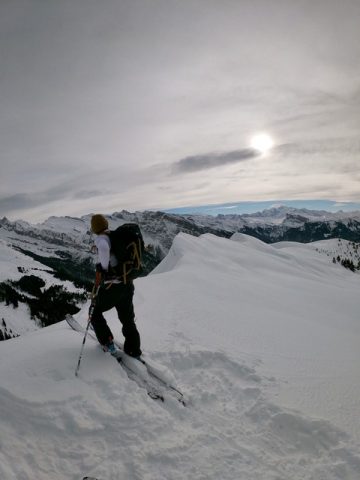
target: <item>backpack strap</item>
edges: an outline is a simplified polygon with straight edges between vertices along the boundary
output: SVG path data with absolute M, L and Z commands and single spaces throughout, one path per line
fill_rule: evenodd
M 127 277 L 131 272 L 134 268 L 138 270 L 141 266 L 141 260 L 140 256 L 141 246 L 141 242 L 139 238 L 138 242 L 138 246 L 136 242 L 131 242 L 127 247 L 127 249 L 131 248 L 132 246 L 133 250 L 133 259 L 123 263 L 123 281 L 125 285 L 127 282 Z
M 129 244 L 127 248 L 132 247 L 133 247 L 133 254 L 134 268 L 139 269 L 141 265 L 141 258 L 140 254 L 141 250 L 141 241 L 142 240 L 138 239 L 138 245 L 135 241 Z

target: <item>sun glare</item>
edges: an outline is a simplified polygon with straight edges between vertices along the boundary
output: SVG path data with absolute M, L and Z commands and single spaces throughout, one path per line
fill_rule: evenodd
M 252 137 L 251 142 L 251 147 L 261 152 L 261 153 L 265 153 L 269 151 L 273 146 L 274 142 L 270 135 L 263 133 L 259 134 L 257 134 Z

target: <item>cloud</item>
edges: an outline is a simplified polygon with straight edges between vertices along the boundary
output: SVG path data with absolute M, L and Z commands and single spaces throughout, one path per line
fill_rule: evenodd
M 84 200 L 104 195 L 107 192 L 98 190 L 81 190 L 74 192 L 72 191 L 70 186 L 59 185 L 45 191 L 34 193 L 20 193 L 0 198 L 0 215 L 6 215 L 11 212 L 21 210 L 28 210 L 36 207 L 45 205 L 63 199 L 69 201 L 70 198 Z
M 187 173 L 216 167 L 228 164 L 236 163 L 254 158 L 260 155 L 260 154 L 257 150 L 250 148 L 221 153 L 217 153 L 213 152 L 205 154 L 190 156 L 184 158 L 174 163 L 172 167 L 172 172 L 176 174 L 183 173 Z
M 102 196 L 110 192 L 108 192 L 108 191 L 104 189 L 105 190 L 81 190 L 77 192 L 74 193 L 73 197 L 76 199 L 90 199 L 94 197 Z
M 317 152 L 327 154 L 335 153 L 351 155 L 355 155 L 359 152 L 360 146 L 360 141 L 358 137 L 348 135 L 346 136 L 321 137 L 314 139 L 305 139 L 300 143 L 284 143 L 275 147 L 276 151 L 287 154 L 294 154 L 305 155 L 312 154 Z
M 359 0 L 336 1 L 300 2 L 283 2 L 280 11 L 268 0 L 245 2 L 207 0 L 200 9 L 198 0 L 183 2 L 157 1 L 159 9 L 144 0 L 138 2 L 107 0 L 105 9 L 100 2 L 44 2 L 40 0 L 0 1 L 0 33 L 2 54 L 0 130 L 1 181 L 0 212 L 22 214 L 27 218 L 45 218 L 45 214 L 69 214 L 102 208 L 118 210 L 118 205 L 128 209 L 175 204 L 231 202 L 240 195 L 242 199 L 264 198 L 264 186 L 278 188 L 276 197 L 297 196 L 299 189 L 314 175 L 324 190 L 340 201 L 358 195 L 360 69 Z M 247 149 L 249 136 L 265 130 L 274 137 L 277 146 L 266 161 L 257 161 L 257 152 Z M 338 181 L 327 184 L 330 172 L 338 176 Z M 202 189 L 195 188 L 198 181 L 208 181 Z M 247 19 L 239 29 L 239 18 Z M 338 35 L 333 35 L 335 22 Z
M 2 215 L 12 211 L 23 209 L 30 209 L 37 206 L 42 204 L 46 199 L 46 195 L 37 193 L 31 194 L 24 193 L 20 193 L 5 197 L 0 198 L 0 214 Z

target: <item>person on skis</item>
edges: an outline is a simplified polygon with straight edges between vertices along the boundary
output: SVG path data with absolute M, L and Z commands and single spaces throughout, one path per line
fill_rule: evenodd
M 133 357 L 138 357 L 142 354 L 140 336 L 135 323 L 135 316 L 133 303 L 134 287 L 133 280 L 124 278 L 117 270 L 118 262 L 111 248 L 110 233 L 107 219 L 101 214 L 92 215 L 91 222 L 91 230 L 96 235 L 95 242 L 97 248 L 98 256 L 96 267 L 96 286 L 97 292 L 91 320 L 96 336 L 103 349 L 111 353 L 115 353 L 116 349 L 112 332 L 109 327 L 103 313 L 113 308 L 117 310 L 118 317 L 122 325 L 122 332 L 125 338 L 124 347 L 124 352 Z

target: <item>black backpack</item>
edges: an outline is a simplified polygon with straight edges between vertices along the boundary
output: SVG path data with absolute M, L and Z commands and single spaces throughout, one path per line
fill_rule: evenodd
M 111 244 L 111 252 L 116 257 L 118 264 L 115 268 L 116 273 L 121 277 L 122 281 L 126 284 L 128 280 L 132 280 L 138 277 L 142 272 L 142 257 L 144 249 L 144 241 L 139 227 L 137 224 L 127 223 L 120 226 L 115 231 L 110 231 L 109 236 Z

